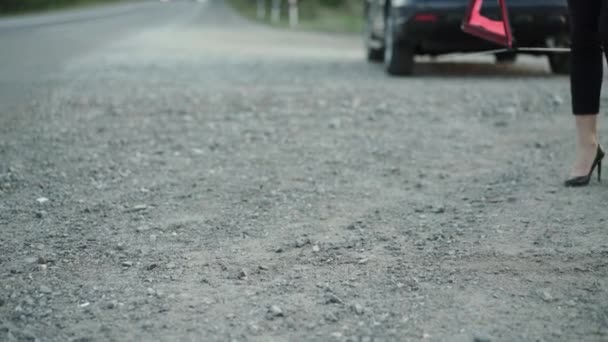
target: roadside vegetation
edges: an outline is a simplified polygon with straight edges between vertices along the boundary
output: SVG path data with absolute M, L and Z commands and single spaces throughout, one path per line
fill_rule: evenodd
M 35 11 L 44 11 L 64 8 L 68 7 L 89 5 L 93 4 L 111 2 L 126 1 L 124 0 L 0 0 L 0 15 L 20 14 Z
M 363 9 L 363 0 L 299 0 L 298 3 L 300 21 L 297 29 L 330 32 L 355 33 L 361 32 L 363 25 L 362 15 Z M 256 16 L 257 4 L 257 0 L 227 0 L 239 13 L 249 18 L 275 26 L 284 27 L 289 27 L 288 18 L 288 0 L 281 0 L 281 19 L 279 23 L 271 23 L 270 18 L 270 10 L 272 0 L 266 0 L 266 16 L 263 20 Z

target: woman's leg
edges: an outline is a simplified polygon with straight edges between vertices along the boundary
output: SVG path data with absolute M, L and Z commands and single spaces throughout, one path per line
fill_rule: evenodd
M 598 115 L 576 115 L 575 117 L 577 136 L 577 151 L 576 149 L 577 156 L 573 171 L 572 176 L 583 176 L 588 174 L 591 166 L 595 159 L 599 142 L 597 131 L 597 121 Z
M 572 176 L 580 176 L 587 175 L 596 155 L 598 142 L 597 131 L 597 116 L 600 105 L 600 97 L 603 74 L 602 45 L 600 38 L 600 12 L 603 2 L 608 2 L 608 0 L 568 0 L 571 18 L 572 59 L 571 82 L 572 106 L 575 117 L 577 132 L 577 141 L 576 160 L 572 172 Z

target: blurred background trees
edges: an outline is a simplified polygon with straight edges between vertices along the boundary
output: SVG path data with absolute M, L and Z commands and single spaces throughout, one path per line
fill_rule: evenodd
M 61 8 L 69 6 L 90 4 L 93 3 L 119 1 L 121 0 L 0 0 L 0 15 L 5 14 L 21 13 L 34 10 L 47 10 Z
M 354 14 L 360 6 L 361 1 L 357 0 L 298 0 L 299 7 L 304 16 L 317 16 L 324 10 L 330 9 L 331 10 L 341 11 L 347 14 Z M 288 1 L 284 1 L 285 3 Z
M 300 21 L 299 28 L 309 30 L 336 32 L 358 32 L 362 29 L 363 19 L 363 0 L 298 0 L 298 6 Z M 237 9 L 240 13 L 248 17 L 256 18 L 256 12 L 257 0 L 227 0 L 227 2 Z M 277 25 L 285 27 L 288 23 L 289 0 L 281 0 L 281 22 Z M 264 0 L 266 7 L 266 13 L 270 14 L 272 0 Z M 265 19 L 269 21 L 270 16 Z

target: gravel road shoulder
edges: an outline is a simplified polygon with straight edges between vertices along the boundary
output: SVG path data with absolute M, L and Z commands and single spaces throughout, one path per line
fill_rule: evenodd
M 414 78 L 387 78 L 379 67 L 364 63 L 359 38 L 275 31 L 244 22 L 219 3 L 195 8 L 192 18 L 135 34 L 71 63 L 49 95 L 23 106 L 19 116 L 0 117 L 0 339 L 55 341 L 208 340 L 227 341 L 394 341 L 604 341 L 608 338 L 606 210 L 608 194 L 605 184 L 574 190 L 560 187 L 572 148 L 567 78 L 551 76 L 535 58 L 507 68 L 469 60 L 423 63 Z

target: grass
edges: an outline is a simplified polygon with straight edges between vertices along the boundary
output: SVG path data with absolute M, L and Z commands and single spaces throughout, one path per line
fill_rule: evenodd
M 0 0 L 0 16 L 16 15 L 37 12 L 42 12 L 63 9 L 67 8 L 88 6 L 98 4 L 125 1 L 130 1 L 128 0 Z
M 313 0 L 300 0 L 300 21 L 297 29 L 303 30 L 338 33 L 360 33 L 363 27 L 362 1 L 353 1 L 346 5 L 335 8 L 325 7 L 318 4 Z M 269 15 L 270 11 L 268 7 L 267 12 L 266 20 L 258 20 L 256 13 L 256 0 L 226 0 L 239 13 L 245 17 L 277 27 L 288 28 L 289 26 L 286 6 L 287 0 L 283 0 L 283 7 L 281 13 L 281 22 L 276 24 L 270 23 Z M 271 0 L 266 0 L 268 6 Z

